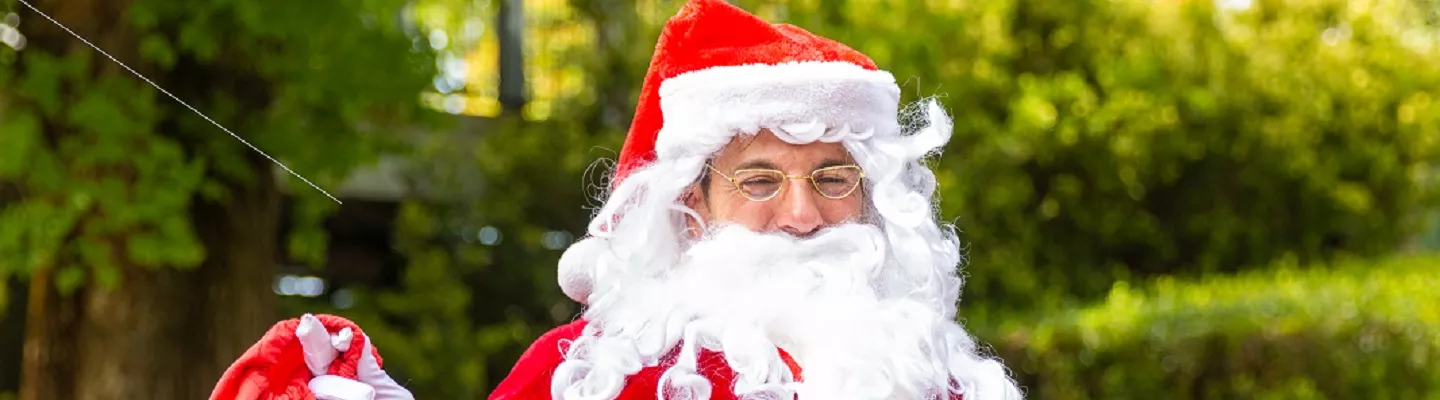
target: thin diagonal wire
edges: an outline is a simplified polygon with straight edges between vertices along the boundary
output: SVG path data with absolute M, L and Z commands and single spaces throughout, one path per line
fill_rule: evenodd
M 209 122 L 230 135 L 234 138 L 271 161 L 292 175 L 303 181 L 311 187 L 317 190 L 337 203 L 343 204 L 340 200 L 269 155 L 193 107 L 156 84 L 152 81 L 93 44 L 24 0 L 17 0 L 28 8 L 50 21 L 125 69 Z

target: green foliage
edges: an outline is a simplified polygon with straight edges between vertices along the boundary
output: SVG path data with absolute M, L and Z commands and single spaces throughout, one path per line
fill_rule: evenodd
M 19 52 L 0 46 L 0 52 L 16 60 L 0 66 L 0 183 L 18 188 L 19 200 L 0 203 L 0 277 L 55 267 L 58 285 L 67 291 L 91 281 L 104 285 L 118 284 L 124 266 L 189 268 L 198 265 L 208 253 L 194 232 L 208 222 L 191 220 L 191 208 L 196 200 L 226 204 L 234 189 L 252 186 L 275 166 L 228 134 L 54 27 L 26 31 L 29 46 Z M 78 33 L 96 38 L 133 38 L 133 42 L 106 39 L 99 44 L 173 94 L 321 186 L 331 187 L 350 170 L 398 142 L 392 130 L 418 123 L 422 115 L 416 97 L 433 74 L 432 53 L 415 49 L 396 21 L 407 1 L 209 1 L 137 0 L 128 6 L 118 24 L 60 20 Z M 324 235 L 317 234 L 320 217 L 335 208 L 331 201 L 296 179 L 286 182 L 300 200 L 299 224 L 291 240 L 300 258 L 317 265 L 323 259 Z M 17 8 L 27 27 L 51 24 L 39 16 Z
M 289 302 L 287 314 L 292 316 L 304 313 L 330 313 L 350 318 L 365 330 L 382 356 L 386 371 L 420 398 L 479 398 L 485 393 L 487 356 L 495 351 L 485 343 L 496 327 L 478 327 L 471 315 L 473 294 L 470 283 L 461 278 L 474 273 L 475 264 L 455 259 L 444 239 L 443 223 L 435 206 L 412 202 L 402 205 L 397 218 L 396 247 L 409 257 L 398 289 L 343 288 L 353 293 L 354 304 L 346 309 L 337 309 L 329 305 L 304 301 Z M 505 334 L 523 339 L 535 335 L 523 324 L 510 324 Z
M 972 318 L 984 318 L 983 308 L 1028 308 L 1102 296 L 1113 282 L 1133 277 L 1237 271 L 1287 256 L 1315 262 L 1341 254 L 1374 255 L 1392 251 L 1418 231 L 1421 211 L 1435 202 L 1432 166 L 1440 153 L 1440 63 L 1435 25 L 1424 26 L 1429 11 L 1410 1 L 1256 0 L 1244 9 L 1217 8 L 1230 3 L 1085 0 L 1060 2 L 1028 0 L 946 2 L 842 1 L 738 2 L 745 6 L 851 44 L 869 54 L 905 84 L 907 99 L 940 94 L 956 119 L 955 135 L 937 167 L 943 213 L 956 221 L 969 250 L 967 297 Z
M 0 119 L 0 131 L 6 134 L 0 136 L 0 179 L 13 179 L 23 172 L 29 164 L 33 154 L 41 145 L 41 128 L 38 120 L 29 114 L 21 114 Z
M 563 57 L 564 64 L 584 66 L 585 91 L 558 99 L 546 118 L 538 121 L 511 114 L 483 121 L 484 135 L 436 135 L 422 144 L 417 159 L 432 161 L 433 169 L 422 171 L 431 184 L 446 189 L 433 201 L 409 203 L 402 210 L 396 239 L 409 261 L 401 289 L 358 295 L 354 308 L 342 311 L 376 334 L 389 369 L 419 397 L 474 398 L 493 389 L 509 372 L 521 353 L 543 332 L 576 317 L 579 306 L 559 292 L 555 274 L 561 250 L 546 246 L 545 235 L 574 238 L 583 234 L 605 167 L 596 160 L 616 157 L 651 49 L 638 43 L 652 41 L 660 21 L 635 21 L 633 5 L 606 1 L 572 1 L 574 20 L 547 22 L 556 25 L 579 25 L 598 32 L 604 22 L 625 28 L 609 30 L 610 38 L 533 48 L 532 56 Z M 492 22 L 494 15 L 450 15 L 437 11 L 462 9 L 454 0 L 431 0 L 415 4 L 427 16 L 426 29 L 443 30 L 451 38 L 466 38 L 467 17 Z M 480 231 L 499 232 L 498 242 L 482 242 Z M 449 49 L 466 49 L 475 45 L 456 40 Z M 538 12 L 527 12 L 527 18 L 538 18 Z M 483 93 L 494 88 L 469 88 Z
M 1433 398 L 1440 390 L 1440 373 L 1432 368 L 1440 348 L 1440 290 L 1440 257 L 1428 255 L 1389 258 L 1376 262 L 1344 262 L 1329 268 L 1300 269 L 1295 262 L 1279 262 L 1273 269 L 1194 281 L 1161 278 L 1139 290 L 1118 284 L 1103 303 L 1083 308 L 1045 314 L 1037 320 L 1014 319 L 1007 326 L 984 333 L 1027 389 L 1029 397 L 1051 399 L 1088 398 L 1122 399 L 1137 398 L 1213 399 L 1232 398 Z

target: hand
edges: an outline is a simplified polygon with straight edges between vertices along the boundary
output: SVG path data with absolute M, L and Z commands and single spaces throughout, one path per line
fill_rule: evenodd
M 387 375 L 380 367 L 368 337 L 361 335 L 362 346 L 355 380 L 327 374 L 330 364 L 343 352 L 348 351 L 354 339 L 353 330 L 346 328 L 333 334 L 329 332 L 317 318 L 310 314 L 305 314 L 296 329 L 296 334 L 302 346 L 307 367 L 315 377 L 308 383 L 317 400 L 414 400 L 413 395 Z

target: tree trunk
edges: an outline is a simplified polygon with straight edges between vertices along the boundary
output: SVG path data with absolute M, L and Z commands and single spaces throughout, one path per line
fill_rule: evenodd
M 207 250 L 207 260 L 199 271 L 201 281 L 195 287 L 200 290 L 192 298 L 206 303 L 194 320 L 205 325 L 206 335 L 192 338 L 198 341 L 194 349 L 205 361 L 192 364 L 191 378 L 202 386 L 206 397 L 224 370 L 259 339 L 277 320 L 277 300 L 272 288 L 277 274 L 281 248 L 276 237 L 281 231 L 283 197 L 276 186 L 271 163 L 255 153 L 248 153 L 247 158 L 258 178 L 256 188 L 233 190 L 228 204 L 201 204 L 196 206 L 192 219 Z M 205 398 L 192 396 L 186 398 Z
M 93 400 L 126 399 L 185 400 L 206 399 L 222 372 L 275 322 L 275 298 L 271 292 L 279 244 L 276 237 L 281 216 L 281 195 L 275 185 L 270 163 L 255 153 L 246 153 L 248 167 L 258 179 L 247 186 L 231 185 L 231 198 L 223 204 L 208 203 L 198 197 L 190 210 L 191 221 L 206 251 L 206 260 L 197 268 L 144 268 L 128 263 L 121 251 L 114 263 L 120 268 L 121 284 L 109 290 L 89 283 L 67 296 L 57 292 L 52 271 L 39 270 L 31 276 L 26 313 L 26 336 L 23 352 L 21 400 Z M 138 36 L 124 19 L 129 1 L 71 0 L 35 0 L 31 3 L 70 29 L 152 79 L 160 78 L 137 55 Z M 39 15 L 24 13 L 30 45 L 25 52 L 42 51 L 56 56 L 94 51 Z M 103 56 L 92 55 L 93 74 L 129 77 L 129 73 Z M 47 136 L 54 138 L 66 134 L 55 121 L 47 121 Z M 166 87 L 205 94 L 207 87 Z M 215 135 L 213 140 L 231 140 L 223 135 Z M 124 248 L 122 239 L 113 248 Z M 162 86 L 176 83 L 160 80 Z
M 110 291 L 87 285 L 70 296 L 60 296 L 45 271 L 32 276 L 25 348 L 25 364 L 21 400 L 73 399 L 78 400 L 126 399 L 185 400 L 206 399 L 222 372 L 275 322 L 275 299 L 271 292 L 278 246 L 274 238 L 279 226 L 281 197 L 265 163 L 251 159 L 263 178 L 253 189 L 234 188 L 228 204 L 197 204 L 192 212 L 197 230 L 207 249 L 207 259 L 197 270 L 147 269 L 126 265 L 122 283 Z

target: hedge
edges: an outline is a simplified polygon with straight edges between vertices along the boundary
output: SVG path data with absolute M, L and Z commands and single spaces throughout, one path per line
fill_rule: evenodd
M 1002 327 L 991 342 L 1025 387 L 1031 399 L 1166 399 L 1367 398 L 1392 399 L 1440 398 L 1440 287 L 1440 255 L 1395 257 L 1376 262 L 1344 262 L 1332 268 L 1298 269 L 1293 263 L 1270 270 L 1190 282 L 1162 278 L 1140 290 L 1118 284 L 1103 303 L 1053 315 L 1026 326 Z

